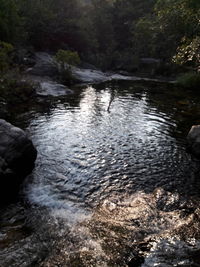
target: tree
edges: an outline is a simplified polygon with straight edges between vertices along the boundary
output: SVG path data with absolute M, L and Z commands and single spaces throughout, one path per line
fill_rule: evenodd
M 21 36 L 22 24 L 22 18 L 19 16 L 17 2 L 14 0 L 0 0 L 0 37 L 2 41 L 6 42 L 15 43 L 19 40 L 22 35 Z
M 200 11 L 200 2 L 197 0 L 158 0 L 155 7 L 156 22 L 159 27 L 158 43 L 160 46 L 160 51 L 163 50 L 166 54 L 166 58 L 171 59 L 175 53 L 176 55 L 177 47 L 183 45 L 183 41 L 187 39 L 186 43 L 188 43 L 188 39 L 192 40 L 194 38 L 199 34 L 200 27 L 199 23 Z M 160 41 L 161 38 L 164 41 Z
M 62 47 L 66 49 L 72 48 L 78 51 L 81 50 L 81 32 L 79 20 L 82 16 L 77 0 L 56 0 L 58 1 L 50 0 L 21 0 L 21 14 L 25 21 L 25 27 L 28 34 L 28 42 L 33 45 L 36 49 L 43 50 L 45 49 L 56 50 Z
M 197 72 L 200 72 L 200 36 L 198 36 L 191 40 L 183 40 L 183 44 L 178 47 L 176 55 L 173 57 L 173 61 L 178 64 L 183 65 L 190 66 L 194 68 Z

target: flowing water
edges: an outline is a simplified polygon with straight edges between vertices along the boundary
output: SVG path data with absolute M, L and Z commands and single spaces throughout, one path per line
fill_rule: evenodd
M 10 120 L 27 131 L 38 151 L 38 157 L 34 171 L 26 180 L 22 188 L 23 200 L 9 206 L 1 210 L 0 233 L 0 266 L 4 267 L 21 266 L 76 266 L 200 266 L 200 162 L 186 152 L 186 136 L 191 126 L 200 122 L 200 96 L 195 96 L 189 91 L 185 92 L 172 86 L 156 83 L 125 81 L 115 81 L 76 89 L 74 94 L 65 96 L 40 98 L 28 107 L 10 111 Z

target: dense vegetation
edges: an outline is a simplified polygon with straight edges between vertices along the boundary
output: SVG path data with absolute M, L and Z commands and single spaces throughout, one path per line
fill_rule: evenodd
M 137 69 L 140 58 L 158 58 L 165 66 L 162 73 L 166 73 L 166 68 L 167 64 L 178 64 L 186 66 L 192 71 L 197 72 L 199 68 L 200 54 L 200 0 L 56 0 L 0 0 L 0 35 L 1 41 L 12 44 L 17 50 L 25 47 L 29 49 L 53 51 L 55 52 L 59 49 L 69 50 L 77 52 L 82 60 L 100 67 L 104 69 L 118 69 L 133 70 Z

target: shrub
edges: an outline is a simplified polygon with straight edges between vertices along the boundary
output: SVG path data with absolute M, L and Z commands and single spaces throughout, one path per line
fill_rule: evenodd
M 60 51 L 59 49 L 55 56 L 56 61 L 65 69 L 68 68 L 70 68 L 71 65 L 76 65 L 80 64 L 80 60 L 79 56 L 77 52 L 73 52 L 69 50 L 64 50 L 60 49 Z
M 2 42 L 0 40 L 0 73 L 3 73 L 7 71 L 10 67 L 12 60 L 12 59 L 11 55 L 14 49 L 12 45 L 8 43 Z
M 200 87 L 200 73 L 190 72 L 191 73 L 186 73 L 177 78 L 177 84 L 184 87 L 184 88 L 195 89 L 199 89 Z
M 19 103 L 29 101 L 36 93 L 36 85 L 26 80 L 22 80 L 19 74 L 14 72 L 10 72 L 0 78 L 0 100 L 2 99 L 7 103 Z
M 177 54 L 173 57 L 173 61 L 177 64 L 181 65 L 192 66 L 194 69 L 199 70 L 200 66 L 199 64 L 200 54 L 200 37 L 198 36 L 191 40 L 189 40 L 185 38 L 184 37 L 182 41 L 183 43 L 182 45 L 178 47 L 177 52 Z
M 59 49 L 61 50 L 58 50 L 54 58 L 58 66 L 59 71 L 61 80 L 66 84 L 69 85 L 75 80 L 73 77 L 71 69 L 72 64 L 74 66 L 80 64 L 80 60 L 79 56 L 77 52 L 73 52 L 69 50 L 65 50 Z

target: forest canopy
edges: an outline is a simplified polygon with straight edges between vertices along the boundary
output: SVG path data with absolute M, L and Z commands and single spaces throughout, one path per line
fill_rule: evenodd
M 196 71 L 199 71 L 200 59 L 200 0 L 56 0 L 0 0 L 0 41 L 10 43 L 16 48 L 26 47 L 36 50 L 43 50 L 55 52 L 60 49 L 75 51 L 78 53 L 81 59 L 104 69 L 124 69 L 133 70 L 138 63 L 139 58 L 156 58 L 165 62 L 173 63 L 187 66 Z

